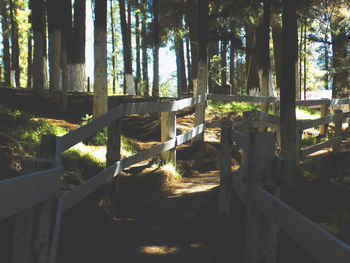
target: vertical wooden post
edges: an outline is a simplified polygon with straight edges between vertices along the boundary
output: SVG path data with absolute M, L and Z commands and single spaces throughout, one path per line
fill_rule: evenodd
M 232 175 L 231 165 L 232 157 L 232 122 L 228 121 L 223 121 L 221 128 L 220 157 L 220 180 L 219 197 L 218 212 L 218 216 L 222 219 L 228 219 L 230 215 L 231 201 L 231 191 L 232 185 L 231 187 Z
M 121 120 L 116 120 L 108 126 L 108 132 L 107 130 L 108 136 L 107 145 L 106 162 L 106 166 L 108 167 L 113 164 L 120 160 L 121 156 L 121 131 L 122 129 Z M 110 110 L 116 107 L 121 103 L 112 97 L 109 97 L 108 104 L 108 110 Z M 119 185 L 119 177 L 117 177 L 114 181 L 114 188 L 111 193 L 117 197 L 118 196 L 120 192 Z
M 236 129 L 245 135 L 248 136 L 253 129 L 253 123 L 254 115 L 254 111 L 245 111 L 244 113 L 243 111 L 242 121 L 241 125 L 237 126 L 237 128 Z M 247 158 L 247 151 L 244 151 L 242 158 L 242 163 L 244 163 Z
M 176 137 L 176 112 L 161 112 L 161 142 L 165 142 L 172 139 Z M 176 148 L 169 150 L 162 153 L 162 161 L 166 162 L 170 162 L 174 164 L 175 166 L 176 162 Z
M 12 263 L 47 263 L 49 254 L 51 233 L 54 222 L 54 212 L 56 209 L 56 200 L 52 199 L 43 202 L 20 213 L 16 216 L 13 234 L 13 250 Z M 45 158 L 54 160 L 56 152 L 56 135 L 42 135 L 40 150 L 37 157 L 40 158 Z M 51 168 L 52 164 L 42 163 L 37 163 L 37 165 L 29 167 L 24 167 L 24 171 L 26 174 L 32 172 Z
M 264 223 L 264 218 L 257 208 L 256 201 L 256 194 L 259 190 L 263 182 L 269 182 L 272 178 L 274 154 L 275 136 L 271 133 L 264 132 L 260 133 L 251 133 L 250 138 L 250 147 L 248 155 L 247 187 L 246 221 L 245 244 L 245 256 L 244 263 L 258 263 L 263 261 L 264 257 L 268 258 L 274 262 L 275 260 L 276 238 L 276 234 L 271 235 L 271 231 L 274 227 L 265 228 L 265 229 L 269 229 L 267 234 L 263 227 Z M 265 237 L 269 238 L 267 241 Z
M 321 115 L 320 117 L 322 118 L 328 116 L 329 112 L 329 104 L 321 104 Z M 328 135 L 328 124 L 323 124 L 325 125 L 320 125 L 320 133 L 321 137 L 327 137 Z
M 335 137 L 339 137 L 341 136 L 342 128 L 342 120 L 343 114 L 342 110 L 335 110 L 335 126 L 334 135 Z M 333 146 L 333 152 L 339 152 L 340 148 L 340 144 L 338 143 Z
M 299 167 L 300 167 L 301 155 L 302 138 L 303 130 L 301 130 L 297 129 L 296 132 L 296 166 Z

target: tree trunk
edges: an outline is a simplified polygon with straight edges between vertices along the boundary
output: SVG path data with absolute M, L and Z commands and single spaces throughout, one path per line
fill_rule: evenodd
M 32 62 L 33 60 L 33 52 L 32 54 L 33 49 L 32 44 L 33 37 L 32 36 L 32 32 L 31 27 L 28 31 L 28 47 L 27 66 L 27 88 L 30 89 L 32 88 L 32 84 L 33 66 Z M 32 16 L 31 12 L 28 16 L 28 23 L 31 24 L 32 24 Z M 32 7 L 31 0 L 29 0 L 29 8 L 31 9 Z
M 62 5 L 60 0 L 48 0 L 48 18 L 49 40 L 49 56 L 50 78 L 50 90 L 51 100 L 54 108 L 58 108 L 60 99 L 59 97 L 60 87 L 60 69 L 61 47 L 61 23 L 60 19 L 62 15 L 62 13 L 60 9 Z
M 325 60 L 325 79 L 324 77 L 325 85 L 325 90 L 329 90 L 329 57 L 328 52 L 329 54 L 328 47 L 328 33 L 326 29 L 325 36 L 324 52 Z
M 111 33 L 112 51 L 112 86 L 113 94 L 117 93 L 116 92 L 116 68 L 115 63 L 116 59 L 115 44 L 115 39 L 114 20 L 114 15 L 113 0 L 110 0 L 110 7 L 111 25 Z
M 184 45 L 183 38 L 179 36 L 175 36 L 175 51 L 176 55 L 177 75 L 177 85 L 178 95 L 177 93 L 178 98 L 182 98 L 183 94 L 187 89 L 186 72 L 186 68 L 184 56 Z M 182 16 L 179 22 L 179 23 L 182 29 Z
M 159 32 L 159 21 L 158 4 L 158 0 L 153 0 L 153 35 L 154 39 L 153 56 L 153 79 L 152 96 L 157 97 L 159 97 L 159 49 L 160 45 Z
M 68 68 L 69 80 L 70 86 L 67 88 L 71 91 L 78 92 L 83 92 L 86 90 L 86 86 L 85 53 L 85 35 L 86 27 L 85 23 L 86 11 L 86 0 L 74 0 L 74 23 L 72 27 L 71 41 L 68 42 Z
M 200 95 L 207 93 L 208 72 L 207 53 L 207 45 L 208 23 L 208 0 L 198 1 L 198 46 L 198 74 L 197 72 L 198 79 L 197 88 L 194 94 L 195 96 Z M 195 116 L 194 125 L 195 127 L 205 122 L 205 112 L 206 102 L 201 102 L 195 106 Z M 195 138 L 194 142 L 200 142 L 204 140 L 204 132 Z
M 4 71 L 5 85 L 10 85 L 11 79 L 11 70 L 10 51 L 10 47 L 9 40 L 10 32 L 8 18 L 7 10 L 7 6 L 8 0 L 4 0 L 0 1 L 1 14 L 2 18 L 2 31 L 3 51 L 3 57 Z
M 208 43 L 208 57 L 209 55 L 208 64 L 208 68 L 211 69 L 211 58 L 212 60 L 214 56 L 219 56 L 219 40 L 214 40 Z M 214 80 L 212 71 L 209 71 L 208 85 L 209 93 L 213 93 L 213 90 L 217 88 L 218 85 L 217 84 Z
M 246 85 L 246 91 L 248 95 L 255 91 L 259 90 L 259 80 L 256 62 L 256 54 L 255 56 L 256 50 L 256 30 L 253 25 L 247 25 L 246 28 L 246 77 L 247 81 Z
M 95 61 L 94 68 L 94 85 L 93 108 L 93 117 L 96 118 L 107 112 L 108 105 L 107 82 L 107 36 L 106 27 L 107 21 L 106 17 L 107 13 L 107 0 L 100 0 L 95 2 L 95 10 L 94 33 L 94 57 Z
M 198 12 L 197 1 L 195 0 L 188 0 L 185 7 L 186 9 L 185 16 L 186 22 L 189 28 L 190 43 L 191 55 L 191 77 L 193 92 L 195 94 L 197 93 L 198 67 L 198 43 L 199 39 L 198 26 Z
M 191 64 L 190 47 L 190 43 L 189 45 L 190 40 L 188 35 L 186 38 L 186 54 L 187 68 L 188 84 L 187 88 L 187 92 L 193 91 L 192 75 Z
M 227 41 L 228 40 L 225 39 L 221 40 L 221 75 L 221 85 L 223 89 L 226 84 L 227 84 Z
M 126 16 L 125 4 L 125 0 L 119 0 L 120 19 L 122 32 L 123 51 L 124 67 L 124 94 L 128 93 L 130 95 L 136 95 L 134 80 L 133 81 L 132 68 L 131 46 L 131 33 L 129 30 L 129 26 L 127 25 Z
M 33 22 L 32 26 L 33 30 L 34 45 L 33 68 L 33 92 L 35 96 L 43 96 L 44 92 L 48 87 L 47 74 L 47 66 L 46 43 L 46 12 L 43 0 L 32 0 L 32 10 Z
M 137 94 L 141 94 L 140 90 L 141 72 L 141 65 L 140 38 L 140 24 L 139 13 L 137 10 L 135 13 L 135 29 L 136 53 L 136 92 Z M 139 0 L 135 0 L 135 8 L 138 9 L 139 9 L 140 3 L 139 5 Z
M 304 30 L 304 61 L 303 66 L 304 64 L 304 97 L 306 100 L 306 93 L 307 77 L 307 65 L 306 61 L 307 57 L 306 51 L 307 43 L 306 32 L 307 28 L 307 24 L 305 21 Z
M 232 37 L 230 43 L 230 86 L 231 84 L 230 94 L 236 95 L 237 93 L 235 89 L 235 82 L 234 78 L 235 72 L 235 53 L 234 44 L 235 32 L 236 30 L 234 25 L 231 26 L 231 31 Z
M 281 155 L 284 161 L 283 170 L 283 185 L 287 192 L 295 186 L 296 182 L 296 136 L 295 95 L 296 91 L 295 68 L 295 64 L 297 60 L 297 29 L 296 4 L 294 0 L 283 0 L 283 24 L 282 28 L 283 46 L 282 54 L 283 54 L 282 66 L 280 102 L 280 112 L 281 146 Z
M 141 30 L 142 41 L 141 46 L 142 44 L 142 74 L 144 90 L 144 96 L 149 96 L 149 88 L 148 69 L 148 62 L 147 47 L 147 43 L 146 39 L 147 35 L 146 16 L 146 14 L 147 0 L 142 0 L 142 4 L 141 8 L 142 14 L 142 32 Z
M 17 12 L 18 7 L 16 3 L 12 0 L 10 0 L 10 11 L 11 31 L 11 52 L 12 50 L 11 59 L 12 60 L 11 67 L 12 65 L 11 74 L 12 74 L 11 79 L 13 78 L 16 81 L 13 83 L 11 83 L 11 85 L 16 87 L 20 87 L 20 72 L 21 70 L 19 64 L 19 36 L 18 27 L 17 16 L 14 17 L 14 12 Z
M 281 69 L 282 63 L 282 27 L 281 20 L 279 16 L 275 10 L 274 10 L 272 14 L 271 26 L 272 30 L 273 45 L 274 51 L 274 61 L 275 65 L 276 81 L 276 88 L 279 92 L 280 90 L 281 76 L 282 67 Z
M 299 50 L 299 77 L 300 75 L 299 80 L 299 91 L 301 97 L 302 91 L 301 93 L 302 89 L 302 55 L 303 39 L 303 25 L 301 25 L 300 32 Z M 304 99 L 306 99 L 305 97 Z
M 259 80 L 260 88 L 260 92 L 261 96 L 271 96 L 272 92 L 272 85 L 270 75 L 272 74 L 271 69 L 269 48 L 270 29 L 269 31 L 270 23 L 270 19 L 271 9 L 269 1 L 264 1 L 263 8 L 263 16 L 257 31 L 256 47 L 257 55 L 257 61 Z M 262 111 L 267 113 L 268 109 L 268 103 L 262 103 Z

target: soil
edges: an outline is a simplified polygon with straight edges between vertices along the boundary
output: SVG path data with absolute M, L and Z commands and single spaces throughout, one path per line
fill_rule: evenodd
M 218 197 L 219 171 L 219 130 L 211 129 L 205 136 L 207 142 L 193 147 L 188 144 L 178 147 L 177 154 L 178 165 L 184 173 L 182 179 L 170 180 L 165 173 L 151 167 L 152 160 L 134 166 L 124 171 L 119 177 L 120 191 L 117 197 L 114 188 L 114 183 L 108 184 L 66 212 L 63 217 L 58 258 L 58 262 L 70 263 L 77 262 L 132 262 L 243 262 L 244 226 L 244 208 L 242 202 L 236 201 L 232 204 L 232 218 L 229 222 L 220 220 L 216 217 Z M 344 146 L 343 151 L 338 154 L 329 153 L 308 158 L 302 166 L 304 174 L 298 189 L 296 207 L 299 211 L 320 224 L 346 242 L 350 244 L 350 215 L 348 204 L 350 199 L 349 156 L 348 148 Z M 35 100 L 26 92 L 17 93 L 7 90 L 0 97 L 0 102 L 33 113 L 49 122 L 59 123 L 69 129 L 75 129 L 85 114 L 91 114 L 91 96 L 81 96 L 73 95 L 69 97 L 70 107 L 69 114 L 63 114 L 49 108 L 49 103 Z M 124 133 L 137 142 L 140 149 L 148 148 L 161 138 L 156 115 L 131 115 L 124 119 Z M 285 236 L 280 236 L 278 262 L 315 262 L 311 257 Z M 193 127 L 193 115 L 191 109 L 178 115 L 177 121 L 178 132 L 181 133 Z M 0 258 L 10 258 L 10 242 L 1 242 L 2 247 Z M 1 233 L 11 234 L 11 218 L 2 223 Z M 237 168 L 241 160 L 237 149 L 233 149 L 233 168 Z

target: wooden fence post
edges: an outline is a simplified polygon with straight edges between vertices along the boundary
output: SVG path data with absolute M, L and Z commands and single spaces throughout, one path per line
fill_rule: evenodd
M 329 104 L 321 104 L 321 115 L 320 117 L 322 118 L 328 116 L 329 112 Z M 321 137 L 327 137 L 328 135 L 328 124 L 323 124 L 325 125 L 320 125 L 320 133 Z
M 341 136 L 342 128 L 342 120 L 343 114 L 342 110 L 335 110 L 335 120 L 334 125 L 335 123 L 334 135 L 335 137 L 339 137 Z M 333 146 L 333 152 L 339 152 L 340 148 L 340 143 L 338 143 Z
M 50 199 L 39 204 L 33 207 L 31 207 L 16 215 L 13 233 L 13 250 L 12 263 L 47 263 L 48 259 L 51 240 L 51 234 L 55 219 L 54 215 L 56 210 L 57 203 L 55 199 Z M 40 150 L 37 157 L 40 158 L 44 158 L 54 160 L 56 152 L 56 135 L 42 135 Z M 52 164 L 38 162 L 36 165 L 31 165 L 28 167 L 23 167 L 23 172 L 26 174 L 32 172 L 51 168 Z M 59 178 L 56 182 L 59 183 Z
M 237 126 L 236 129 L 245 135 L 248 136 L 253 129 L 253 123 L 254 115 L 254 111 L 245 111 L 244 113 L 243 111 L 242 121 L 241 125 Z M 247 159 L 247 151 L 244 150 L 244 152 L 242 158 L 242 163 L 244 163 Z
M 275 262 L 276 240 L 277 236 L 276 228 L 266 221 L 258 209 L 256 202 L 257 194 L 263 182 L 271 182 L 272 178 L 274 157 L 275 135 L 271 133 L 263 132 L 261 133 L 251 133 L 250 138 L 250 147 L 248 155 L 247 188 L 246 221 L 245 244 L 245 256 L 244 263 L 260 263 L 265 258 L 270 260 L 265 262 Z
M 111 123 L 108 127 L 108 137 L 107 144 L 106 163 L 106 167 L 108 167 L 113 164 L 120 160 L 121 156 L 121 134 L 122 128 L 121 121 L 120 119 Z M 119 177 L 117 177 L 114 181 L 114 189 L 112 190 L 112 194 L 116 197 L 118 196 L 120 192 L 119 185 Z M 110 110 L 116 107 L 120 104 L 119 101 L 113 100 L 113 97 L 110 97 L 108 103 L 108 110 Z
M 220 178 L 219 197 L 218 212 L 218 216 L 222 219 L 228 219 L 230 215 L 231 201 L 231 194 L 232 188 L 231 184 L 232 178 L 232 171 L 231 167 L 232 155 L 232 121 L 223 121 L 221 127 L 220 158 Z
M 176 112 L 161 112 L 161 142 L 165 142 L 176 137 Z M 173 163 L 175 166 L 176 162 L 176 148 L 166 151 L 161 154 L 162 158 L 162 161 L 169 162 Z

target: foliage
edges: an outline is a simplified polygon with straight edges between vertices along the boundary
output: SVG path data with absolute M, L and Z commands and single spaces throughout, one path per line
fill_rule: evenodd
M 310 108 L 302 106 L 297 106 L 297 110 L 298 109 L 310 115 L 318 115 L 319 117 L 320 113 L 320 110 L 312 108 Z
M 209 72 L 208 72 L 211 77 L 212 75 L 212 79 L 217 85 L 221 85 L 221 73 L 225 68 L 224 69 L 221 65 L 221 57 L 217 55 L 214 55 L 210 60 L 210 67 Z
M 237 114 L 241 114 L 245 111 L 258 110 L 260 109 L 260 106 L 255 105 L 242 102 L 218 102 L 210 101 L 209 100 L 207 109 L 210 111 L 221 112 L 225 113 L 226 112 L 231 112 Z
M 173 163 L 169 162 L 164 162 L 160 160 L 156 160 L 152 165 L 151 168 L 155 170 L 158 169 L 164 172 L 169 180 L 176 179 L 174 180 L 181 179 L 182 177 L 183 172 L 174 165 Z
M 105 127 L 94 136 L 91 136 L 84 140 L 83 142 L 88 145 L 93 145 L 98 146 L 105 145 L 107 144 L 108 136 L 107 128 Z M 87 124 L 93 120 L 93 116 L 91 115 L 86 114 L 85 117 L 82 117 L 82 125 L 86 125 Z

